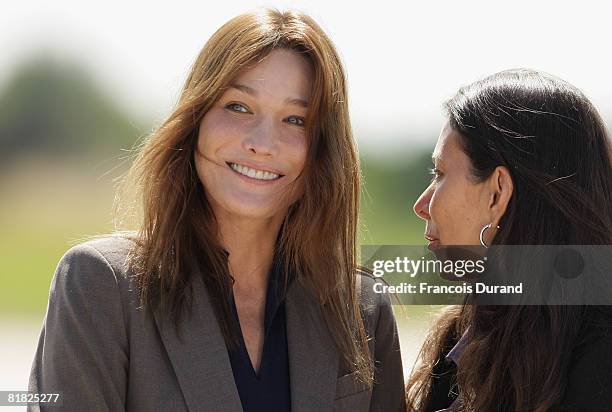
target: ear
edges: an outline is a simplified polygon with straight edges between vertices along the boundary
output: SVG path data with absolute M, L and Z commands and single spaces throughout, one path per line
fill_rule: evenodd
M 493 225 L 496 226 L 499 222 L 505 213 L 514 189 L 512 178 L 508 169 L 504 166 L 498 166 L 491 175 L 488 180 L 488 187 L 490 194 L 488 208 L 490 212 Z

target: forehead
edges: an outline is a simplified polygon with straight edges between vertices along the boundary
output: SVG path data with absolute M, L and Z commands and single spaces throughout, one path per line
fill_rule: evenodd
M 460 165 L 469 165 L 469 159 L 462 149 L 459 141 L 460 137 L 458 132 L 453 129 L 448 121 L 447 121 L 441 131 L 432 155 L 433 162 L 445 164 L 452 163 Z
M 239 73 L 234 82 L 246 86 L 260 93 L 272 93 L 282 95 L 281 97 L 291 97 L 307 99 L 310 95 L 312 80 L 312 69 L 308 60 L 303 56 L 294 51 L 286 49 L 275 49 L 267 55 L 248 68 Z

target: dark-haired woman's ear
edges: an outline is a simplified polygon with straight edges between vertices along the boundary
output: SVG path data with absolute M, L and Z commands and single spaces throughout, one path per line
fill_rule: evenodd
M 490 197 L 488 206 L 491 218 L 491 222 L 493 226 L 497 226 L 502 217 L 505 213 L 513 192 L 513 182 L 509 170 L 504 166 L 497 166 L 489 178 L 487 183 L 489 188 Z

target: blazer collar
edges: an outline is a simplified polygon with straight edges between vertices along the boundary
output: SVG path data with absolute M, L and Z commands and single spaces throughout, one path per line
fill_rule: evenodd
M 239 395 L 235 384 L 228 353 L 206 288 L 200 276 L 194 276 L 192 309 L 191 314 L 185 317 L 180 327 L 180 336 L 176 334 L 174 323 L 157 309 L 154 313 L 154 318 L 189 410 L 219 410 L 242 411 Z M 312 411 L 324 411 L 332 409 L 339 363 L 339 354 L 325 322 L 320 306 L 313 295 L 296 279 L 289 286 L 285 300 L 287 332 L 290 372 L 291 403 L 293 412 Z
M 154 317 L 162 339 L 187 405 L 189 411 L 213 410 L 243 411 L 235 383 L 225 343 L 206 289 L 200 276 L 194 276 L 193 287 L 193 296 L 191 312 L 183 319 L 177 335 L 173 322 L 158 310 L 154 311 Z

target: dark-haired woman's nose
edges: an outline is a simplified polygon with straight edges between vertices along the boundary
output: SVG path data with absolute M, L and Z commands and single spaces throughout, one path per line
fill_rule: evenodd
M 433 192 L 432 188 L 430 185 L 421 195 L 415 203 L 413 207 L 413 210 L 417 216 L 424 220 L 430 220 L 429 209 L 429 205 Z

